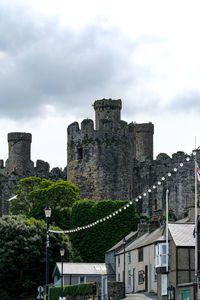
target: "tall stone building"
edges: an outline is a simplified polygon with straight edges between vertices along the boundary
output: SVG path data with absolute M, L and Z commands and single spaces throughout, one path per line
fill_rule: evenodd
M 34 166 L 34 163 L 31 159 L 31 148 L 32 136 L 30 133 L 18 132 L 8 133 L 8 158 L 6 161 L 4 167 L 4 161 L 0 159 L 0 216 L 4 215 L 9 213 L 9 204 L 8 199 L 12 197 L 14 193 L 14 187 L 20 179 L 36 175 L 40 177 L 55 180 L 62 179 L 66 179 L 66 169 L 62 171 L 62 170 L 58 168 L 53 168 L 50 172 L 50 168 L 48 163 L 44 161 L 40 160 L 36 160 L 36 166 Z
M 173 171 L 181 162 L 185 163 L 188 156 L 184 152 L 180 152 L 173 154 L 171 159 L 167 154 L 161 154 L 157 156 L 156 160 L 153 159 L 153 141 L 154 127 L 152 123 L 145 123 L 141 124 L 133 123 L 127 124 L 127 122 L 121 120 L 121 111 L 122 105 L 121 100 L 102 99 L 94 102 L 95 118 L 95 129 L 93 120 L 89 119 L 83 120 L 80 127 L 77 121 L 68 126 L 68 154 L 67 179 L 78 186 L 82 197 L 97 200 L 103 199 L 124 200 L 134 200 L 139 194 L 141 199 L 138 202 L 138 212 L 151 215 L 156 211 L 165 211 L 166 189 L 170 189 L 170 208 L 175 214 L 177 218 L 181 218 L 185 216 L 189 207 L 194 205 L 194 160 L 187 162 L 179 172 Z M 148 189 L 154 185 L 156 184 L 156 188 L 149 193 Z M 162 181 L 160 186 L 155 183 Z
M 68 127 L 68 150 L 67 179 L 79 187 L 83 198 L 89 198 L 97 200 L 104 199 L 123 200 L 128 199 L 132 199 L 133 191 L 133 168 L 135 164 L 135 160 L 144 161 L 148 158 L 153 159 L 153 135 L 154 129 L 152 123 L 140 124 L 127 123 L 121 120 L 121 100 L 104 99 L 95 101 L 94 105 L 95 113 L 95 129 L 93 120 L 89 119 L 82 120 L 81 129 L 76 121 Z
M 153 157 L 153 141 L 154 127 L 152 123 L 145 123 L 141 124 L 133 123 L 129 124 L 121 119 L 121 111 L 122 105 L 121 100 L 102 99 L 94 102 L 95 118 L 95 127 L 92 119 L 86 119 L 81 122 L 81 126 L 76 122 L 72 123 L 67 129 L 68 135 L 67 153 L 68 163 L 67 167 L 63 171 L 58 168 L 54 168 L 50 172 L 49 163 L 38 159 L 35 166 L 31 158 L 31 145 L 32 137 L 31 133 L 16 132 L 8 134 L 8 158 L 5 163 L 0 159 L 0 216 L 9 212 L 9 204 L 7 200 L 13 195 L 14 186 L 22 178 L 35 175 L 41 177 L 54 180 L 66 179 L 77 185 L 80 189 L 80 194 L 82 198 L 88 198 L 96 200 L 107 199 L 133 200 L 138 199 L 137 206 L 138 212 L 143 214 L 152 215 L 158 211 L 162 213 L 165 209 L 166 197 L 166 189 L 169 188 L 169 207 L 179 219 L 186 215 L 189 207 L 194 206 L 194 157 L 187 161 L 188 156 L 183 152 L 177 152 L 170 157 L 164 153 L 159 154 L 155 160 Z M 200 151 L 197 151 L 197 159 L 200 164 Z M 198 188 L 198 199 L 199 197 L 199 186 Z M 162 181 L 162 185 L 157 183 Z M 151 187 L 155 185 L 155 190 Z

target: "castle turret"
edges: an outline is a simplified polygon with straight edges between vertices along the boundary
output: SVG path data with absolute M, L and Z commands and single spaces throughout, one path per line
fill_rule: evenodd
M 100 120 L 107 120 L 115 122 L 117 122 L 121 120 L 121 110 L 122 104 L 120 99 L 118 100 L 107 99 L 103 99 L 101 100 L 97 100 L 94 102 L 95 118 L 95 122 L 96 130 L 99 130 L 100 126 Z
M 87 119 L 83 120 L 80 128 L 77 122 L 72 123 L 68 128 L 68 156 L 67 179 L 76 185 L 80 188 L 80 194 L 82 198 L 88 198 L 97 200 L 104 199 L 131 199 L 132 195 L 132 168 L 135 151 L 135 130 L 133 124 L 128 124 L 120 119 L 121 107 L 121 100 L 102 99 L 95 101 L 94 106 L 96 114 L 96 130 L 94 130 L 93 120 Z
M 135 124 L 136 140 L 136 159 L 141 162 L 145 161 L 148 158 L 153 159 L 153 142 L 154 126 L 150 121 L 149 123 Z
M 13 172 L 13 171 L 19 174 L 21 174 L 28 170 L 30 171 L 34 166 L 33 163 L 30 158 L 31 152 L 31 146 L 32 136 L 30 133 L 14 132 L 8 134 L 8 138 L 9 156 L 7 161 L 6 162 L 6 172 L 9 173 Z

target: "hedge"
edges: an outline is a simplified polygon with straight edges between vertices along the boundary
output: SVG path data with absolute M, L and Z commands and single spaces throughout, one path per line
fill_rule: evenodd
M 134 203 L 126 209 L 117 214 L 110 219 L 106 219 L 104 222 L 100 223 L 93 227 L 80 231 L 70 234 L 70 239 L 74 247 L 79 251 L 80 255 L 85 262 L 104 262 L 105 252 L 113 246 L 132 231 L 137 230 L 137 225 L 139 221 L 139 217 L 136 212 L 135 204 Z M 104 200 L 96 202 L 92 200 L 85 199 L 76 202 L 72 207 L 71 220 L 72 228 L 89 224 L 94 222 L 112 213 L 120 208 L 130 201 L 112 200 Z
M 63 287 L 63 295 L 62 294 L 61 287 L 54 287 L 50 288 L 50 293 L 49 300 L 58 300 L 60 296 L 66 296 L 69 295 L 75 297 L 73 296 L 82 295 L 92 295 L 93 293 L 93 283 L 89 283 L 87 284 L 81 284 L 66 286 Z

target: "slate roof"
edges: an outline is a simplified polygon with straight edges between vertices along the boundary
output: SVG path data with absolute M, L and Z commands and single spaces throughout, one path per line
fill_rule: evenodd
M 113 274 L 113 271 L 109 264 L 101 263 L 65 263 L 64 261 L 63 266 L 63 274 L 83 275 L 90 275 Z M 58 262 L 57 261 L 55 269 L 56 267 L 61 274 L 61 262 Z
M 160 240 L 161 239 L 162 241 L 163 227 L 161 227 L 151 232 L 153 233 L 148 233 L 148 232 L 144 234 L 132 242 L 130 245 L 126 246 L 125 251 L 128 251 L 132 250 L 152 244 L 156 241 Z M 123 249 L 117 253 L 123 253 Z
M 125 235 L 125 238 L 127 242 L 128 245 L 129 243 L 129 242 L 133 240 L 137 237 L 137 233 L 139 232 L 136 231 L 134 232 L 129 233 L 126 237 Z M 123 248 L 123 239 L 120 240 L 120 241 L 111 248 L 105 252 L 108 252 L 116 250 L 116 251 L 120 249 L 122 246 Z
M 185 224 L 176 223 L 172 224 L 169 224 L 169 230 L 171 234 L 173 239 L 176 246 L 195 246 L 195 239 L 193 235 L 194 229 L 195 224 Z

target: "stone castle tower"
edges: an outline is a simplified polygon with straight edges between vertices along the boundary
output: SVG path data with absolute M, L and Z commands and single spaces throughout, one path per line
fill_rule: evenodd
M 137 124 L 133 123 L 127 124 L 127 122 L 121 120 L 121 111 L 122 105 L 121 100 L 102 99 L 94 102 L 95 118 L 95 129 L 93 120 L 89 119 L 82 120 L 81 129 L 76 121 L 68 126 L 68 150 L 67 179 L 76 185 L 80 188 L 81 197 L 98 200 L 103 199 L 123 200 L 132 199 L 134 194 L 133 189 L 134 180 L 133 175 L 133 168 L 137 161 L 143 162 L 147 159 L 153 159 L 153 139 L 154 127 L 152 123 Z
M 50 172 L 50 168 L 48 163 L 42 160 L 36 160 L 36 165 L 34 168 L 34 163 L 31 159 L 31 148 L 32 136 L 30 133 L 20 132 L 13 132 L 8 134 L 8 158 L 6 161 L 4 167 L 4 162 L 1 158 L 0 163 L 0 217 L 5 214 L 9 214 L 9 203 L 7 200 L 13 196 L 14 190 L 14 186 L 17 185 L 18 181 L 24 177 L 37 176 L 53 180 L 63 179 L 64 181 L 66 178 L 66 170 L 62 171 L 58 168 L 53 168 Z
M 31 160 L 31 149 L 32 135 L 29 133 L 15 132 L 13 133 L 9 133 L 8 136 L 9 155 L 9 159 L 6 162 L 6 171 L 9 173 L 13 171 L 13 169 L 14 169 L 16 173 L 22 173 L 25 171 L 29 170 L 33 170 L 34 164 Z
M 59 168 L 53 168 L 51 171 L 48 163 L 42 160 L 37 160 L 35 167 L 31 157 L 31 145 L 32 137 L 31 133 L 17 132 L 8 133 L 8 158 L 5 163 L 0 159 L 0 216 L 9 213 L 9 204 L 8 199 L 13 196 L 14 187 L 22 177 L 37 176 L 53 180 L 68 180 L 77 185 L 80 189 L 80 196 L 83 198 L 88 198 L 96 200 L 104 199 L 123 200 L 131 200 L 142 195 L 137 203 L 137 209 L 139 213 L 150 215 L 154 215 L 155 211 L 160 211 L 161 213 L 165 210 L 166 196 L 166 189 L 169 189 L 169 206 L 178 218 L 182 218 L 187 214 L 188 208 L 194 206 L 194 158 L 191 157 L 189 162 L 185 163 L 188 157 L 188 155 L 180 151 L 174 154 L 170 157 L 164 153 L 160 154 L 153 160 L 153 139 L 154 127 L 152 123 L 145 123 L 141 124 L 133 123 L 127 124 L 127 122 L 121 120 L 121 109 L 122 105 L 121 100 L 102 99 L 95 101 L 94 105 L 95 115 L 95 128 L 93 120 L 87 119 L 83 120 L 80 127 L 77 122 L 72 123 L 68 128 L 68 166 L 63 171 Z M 155 183 L 157 188 L 148 193 L 148 187 L 152 187 Z M 200 162 L 200 149 L 197 153 L 197 161 Z M 198 199 L 200 199 L 200 185 L 198 185 Z M 180 164 L 184 163 L 184 167 L 179 168 Z M 172 171 L 178 167 L 178 172 Z M 161 185 L 156 184 L 161 180 Z M 173 176 L 168 176 L 169 172 Z

